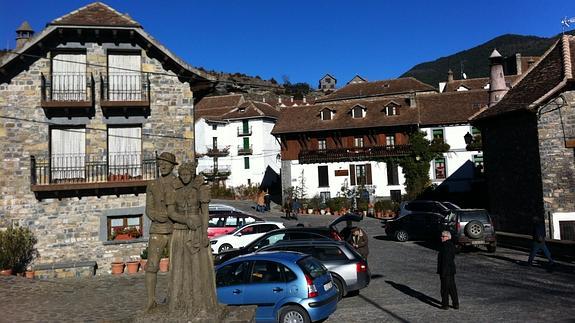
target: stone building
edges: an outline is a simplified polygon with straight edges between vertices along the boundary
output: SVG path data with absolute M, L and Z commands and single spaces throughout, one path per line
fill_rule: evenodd
M 470 122 L 481 129 L 484 153 L 484 164 L 491 210 L 495 215 L 500 229 L 511 232 L 531 234 L 532 216 L 537 216 L 546 220 L 549 236 L 556 239 L 575 239 L 575 108 L 575 81 L 573 77 L 575 62 L 575 37 L 564 35 L 531 68 L 512 84 L 511 89 L 496 103 L 472 118 Z
M 194 94 L 211 87 L 211 81 L 201 72 L 188 65 L 146 33 L 138 22 L 97 1 L 47 23 L 46 28 L 32 37 L 19 38 L 19 47 L 0 58 L 0 152 L 1 168 L 0 221 L 2 225 L 28 226 L 37 235 L 40 257 L 34 265 L 47 264 L 56 268 L 65 268 L 85 261 L 97 263 L 98 273 L 108 272 L 112 260 L 138 256 L 147 243 L 148 220 L 144 213 L 146 184 L 156 177 L 155 154 L 164 151 L 174 152 L 179 162 L 194 159 Z M 127 241 L 116 240 L 120 234 L 131 231 Z M 20 28 L 27 36 L 31 35 L 29 28 Z
M 329 74 L 325 74 L 319 81 L 319 85 L 318 88 L 320 91 L 327 92 L 331 92 L 335 91 L 336 87 L 337 81 L 334 77 Z

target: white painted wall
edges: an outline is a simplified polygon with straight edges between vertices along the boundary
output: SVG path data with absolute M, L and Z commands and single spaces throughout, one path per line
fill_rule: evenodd
M 575 221 L 575 212 L 555 212 L 557 213 L 553 213 L 552 217 L 553 229 L 553 239 L 556 239 L 560 240 L 561 239 L 560 232 L 560 221 Z
M 253 185 L 261 183 L 266 169 L 268 165 L 279 174 L 280 170 L 280 161 L 276 158 L 280 151 L 280 147 L 274 136 L 270 134 L 275 122 L 272 120 L 258 119 L 249 119 L 248 126 L 251 127 L 252 133 L 249 137 L 253 152 L 251 155 L 238 155 L 238 146 L 243 146 L 243 137 L 238 136 L 238 128 L 242 128 L 242 120 L 233 120 L 225 124 L 218 124 L 216 130 L 214 131 L 211 124 L 207 124 L 204 118 L 196 120 L 196 132 L 195 137 L 196 151 L 199 153 L 206 153 L 208 147 L 212 147 L 212 137 L 218 137 L 218 148 L 230 147 L 230 152 L 228 156 L 218 158 L 218 169 L 230 168 L 231 174 L 224 184 L 229 187 L 236 187 L 242 185 L 247 185 L 249 181 Z M 198 172 L 213 167 L 213 158 L 208 156 L 198 159 Z M 245 169 L 244 157 L 248 157 L 250 161 L 249 169 Z

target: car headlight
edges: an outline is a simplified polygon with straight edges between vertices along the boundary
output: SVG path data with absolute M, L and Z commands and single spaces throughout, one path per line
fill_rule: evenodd
M 212 244 L 212 245 L 217 243 L 217 240 L 210 240 L 210 244 Z

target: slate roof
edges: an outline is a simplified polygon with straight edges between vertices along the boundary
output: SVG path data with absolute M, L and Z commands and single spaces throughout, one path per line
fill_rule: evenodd
M 127 27 L 134 27 L 141 28 L 141 25 L 126 14 L 122 14 L 102 2 L 94 2 L 67 14 L 50 22 L 48 25 L 71 25 L 94 26 L 104 26 Z
M 208 97 L 203 98 L 195 107 L 196 110 L 195 115 L 197 119 L 202 118 L 208 119 L 212 121 L 222 121 L 233 119 L 260 118 L 263 117 L 272 118 L 276 119 L 279 115 L 279 110 L 267 103 L 249 100 L 246 101 L 241 93 L 229 95 Z M 243 112 L 239 111 L 243 108 Z
M 468 123 L 469 118 L 487 106 L 489 102 L 489 94 L 487 90 L 472 90 L 468 91 L 450 92 L 438 94 L 424 94 L 416 96 L 416 104 L 420 110 L 420 126 L 426 126 L 457 124 L 463 124 Z
M 565 35 L 556 42 L 528 72 L 518 79 L 511 90 L 504 96 L 502 100 L 495 105 L 486 109 L 471 119 L 474 121 L 500 116 L 500 115 L 518 111 L 530 109 L 530 105 L 539 101 L 550 95 L 560 88 L 562 83 L 573 79 L 573 66 L 575 66 L 575 36 Z
M 445 87 L 444 92 L 455 92 L 460 86 L 464 86 L 469 90 L 476 90 L 483 89 L 490 82 L 490 78 L 486 77 L 487 78 L 478 78 L 466 79 L 454 80 L 450 82 L 447 82 Z M 506 83 L 511 84 L 521 76 L 519 75 L 511 75 L 509 76 L 505 76 Z
M 279 118 L 272 131 L 273 135 L 288 133 L 340 130 L 347 129 L 356 129 L 417 124 L 418 116 L 417 108 L 410 108 L 408 104 L 404 100 L 396 98 L 378 98 L 376 99 L 362 99 L 346 101 L 330 102 L 323 103 L 302 107 L 287 107 L 280 110 Z M 392 102 L 399 104 L 400 114 L 395 116 L 386 116 L 384 110 L 385 106 Z M 352 118 L 350 110 L 358 104 L 366 108 L 366 116 L 363 118 Z M 320 112 L 327 108 L 335 112 L 331 120 L 321 120 Z
M 349 84 L 324 97 L 318 98 L 316 102 L 325 102 L 330 101 L 352 99 L 366 97 L 383 96 L 391 94 L 430 91 L 437 91 L 435 88 L 416 79 L 411 77 L 402 78 L 370 82 Z

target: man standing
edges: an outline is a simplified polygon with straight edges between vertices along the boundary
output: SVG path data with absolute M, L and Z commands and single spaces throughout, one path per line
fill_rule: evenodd
M 533 235 L 532 233 L 533 245 L 528 260 L 528 266 L 531 266 L 534 258 L 540 249 L 541 249 L 548 260 L 550 270 L 554 264 L 554 262 L 548 249 L 545 242 L 546 240 L 546 235 L 544 223 L 541 219 L 535 216 L 533 219 Z
M 459 309 L 459 302 L 454 277 L 456 273 L 456 269 L 454 260 L 455 256 L 455 248 L 451 240 L 451 233 L 448 231 L 442 231 L 441 238 L 442 243 L 438 255 L 437 272 L 440 276 L 441 286 L 442 309 L 446 310 L 449 309 L 449 296 L 451 298 L 454 309 Z
M 367 233 L 362 229 L 358 227 L 352 228 L 351 234 L 348 241 L 364 259 L 367 259 L 369 253 Z
M 177 165 L 175 156 L 168 152 L 163 152 L 157 158 L 157 165 L 161 176 L 148 184 L 146 195 L 146 214 L 151 220 L 148 249 L 148 261 L 146 267 L 145 283 L 147 294 L 147 300 L 146 311 L 150 310 L 156 306 L 155 297 L 157 278 L 157 273 L 159 269 L 159 264 L 163 249 L 168 247 L 173 229 L 173 223 L 168 216 L 166 199 L 168 195 L 175 194 L 175 187 L 177 180 L 176 176 L 172 173 L 175 165 Z

